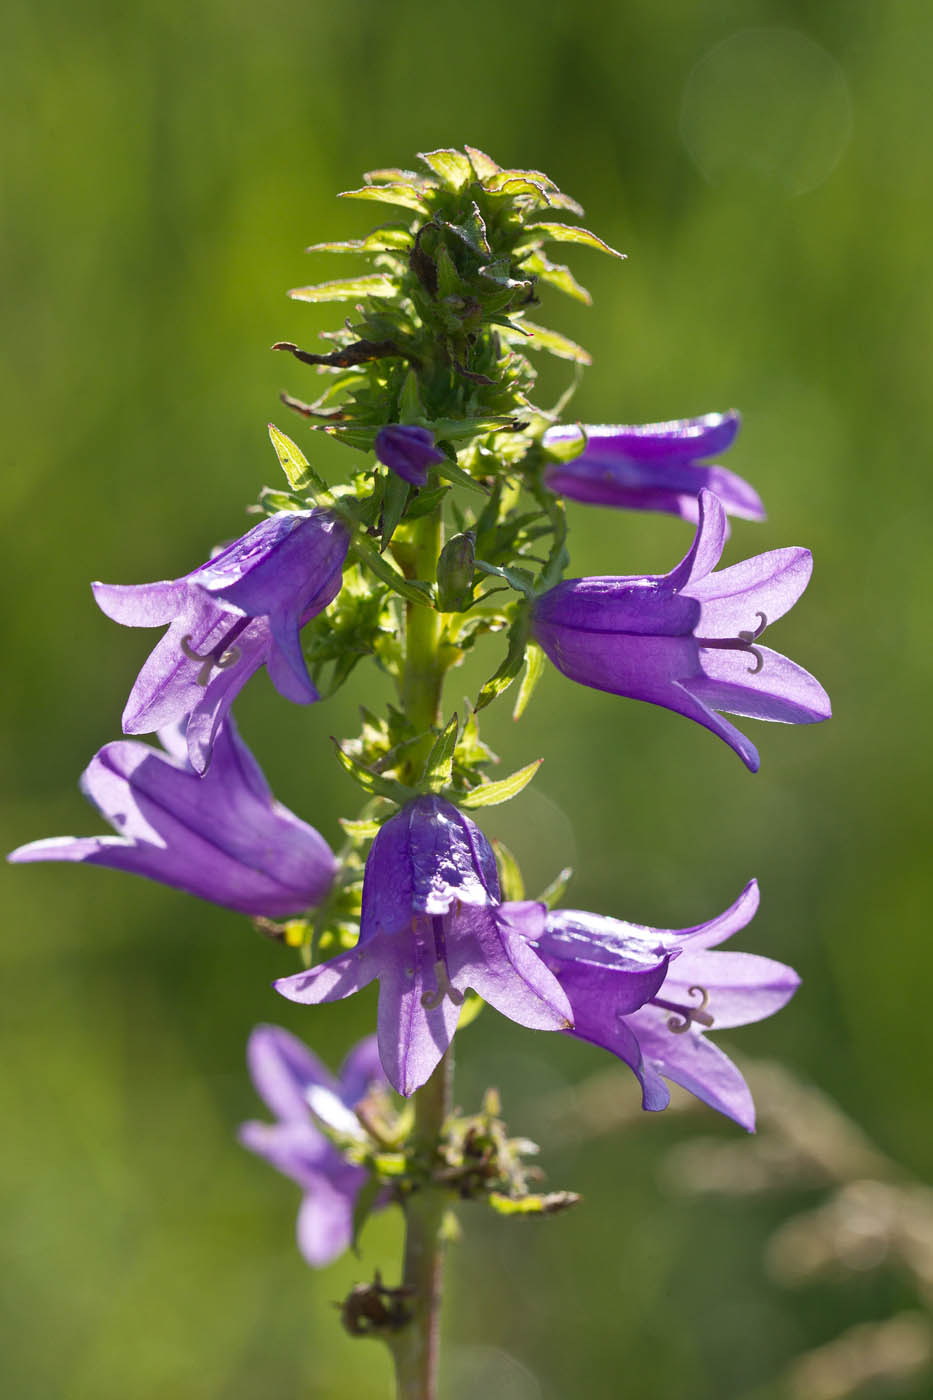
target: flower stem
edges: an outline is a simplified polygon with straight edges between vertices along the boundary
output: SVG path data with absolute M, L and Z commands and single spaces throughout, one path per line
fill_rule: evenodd
M 442 1236 L 445 1202 L 443 1190 L 428 1186 L 411 1194 L 405 1204 L 406 1230 L 403 1279 L 411 1320 L 393 1341 L 398 1400 L 434 1400 L 436 1393 L 440 1314 L 442 1298 L 444 1246 Z M 432 1160 L 443 1123 L 450 1109 L 453 1068 L 452 1048 L 445 1055 L 429 1080 L 414 1096 L 416 1145 Z
M 398 1400 L 435 1400 L 443 1274 L 442 1228 L 445 1209 L 445 1192 L 430 1183 L 408 1195 L 404 1203 L 406 1234 L 402 1283 L 411 1320 L 391 1341 L 396 1373 Z M 417 781 L 433 743 L 433 730 L 441 721 L 441 697 L 445 667 L 441 654 L 442 620 L 438 611 L 408 602 L 405 617 L 405 659 L 399 686 L 403 710 L 417 732 L 425 731 L 425 741 L 410 752 L 407 761 L 410 780 Z M 433 1165 L 443 1125 L 451 1106 L 453 1057 L 451 1048 L 443 1057 L 430 1079 L 414 1094 L 414 1147 L 429 1165 Z M 434 581 L 442 543 L 442 525 L 439 510 L 413 522 L 407 542 L 396 547 L 396 554 L 407 577 Z

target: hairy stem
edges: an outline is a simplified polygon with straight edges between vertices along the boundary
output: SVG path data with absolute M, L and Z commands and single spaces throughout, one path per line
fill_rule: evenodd
M 403 1286 L 408 1291 L 407 1302 L 412 1320 L 396 1335 L 393 1344 L 398 1400 L 434 1400 L 436 1393 L 440 1314 L 442 1298 L 444 1245 L 441 1237 L 445 1206 L 444 1193 L 437 1188 L 427 1187 L 410 1195 L 405 1205 L 406 1227 Z M 433 1157 L 443 1123 L 450 1109 L 453 1068 L 453 1049 L 446 1053 L 431 1078 L 414 1096 L 416 1143 L 429 1159 Z
M 443 1270 L 443 1246 L 441 1235 L 445 1207 L 444 1192 L 429 1184 L 409 1196 L 405 1203 L 406 1233 L 402 1283 L 412 1320 L 393 1338 L 392 1349 L 395 1362 L 398 1400 L 435 1400 Z M 408 602 L 405 620 L 405 660 L 400 682 L 400 698 L 406 715 L 417 731 L 426 731 L 425 741 L 410 752 L 407 762 L 410 780 L 417 781 L 434 739 L 430 731 L 439 724 L 444 670 L 441 654 L 442 620 L 437 611 Z M 429 1164 L 433 1163 L 444 1121 L 450 1111 L 453 1064 L 452 1049 L 448 1051 L 427 1083 L 414 1094 L 414 1143 Z M 441 514 L 437 511 L 413 523 L 408 541 L 395 550 L 406 576 L 434 581 L 442 542 Z

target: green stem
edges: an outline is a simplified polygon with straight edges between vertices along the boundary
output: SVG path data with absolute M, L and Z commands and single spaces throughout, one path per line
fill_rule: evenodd
M 412 1320 L 394 1337 L 393 1346 L 398 1400 L 434 1400 L 436 1393 L 440 1314 L 442 1298 L 444 1251 L 442 1231 L 445 1208 L 445 1194 L 436 1187 L 428 1186 L 412 1193 L 405 1203 L 406 1229 L 403 1281 Z M 453 1069 L 452 1048 L 444 1056 L 431 1078 L 414 1096 L 415 1118 L 415 1142 L 429 1160 L 433 1160 L 443 1123 L 450 1110 Z
M 392 1348 L 396 1371 L 398 1400 L 435 1400 L 443 1274 L 442 1229 L 446 1194 L 436 1186 L 428 1183 L 405 1199 L 406 1236 L 402 1283 L 412 1320 L 393 1337 Z M 425 741 L 410 752 L 407 763 L 409 781 L 417 782 L 433 742 L 433 730 L 441 722 L 441 697 L 445 667 L 441 654 L 442 618 L 435 610 L 407 602 L 405 613 L 405 660 L 400 682 L 400 699 L 406 715 L 417 732 L 426 731 Z M 450 1113 L 453 1060 L 450 1049 L 426 1084 L 414 1094 L 414 1146 L 429 1165 L 433 1165 L 445 1118 Z M 395 551 L 406 577 L 434 581 L 443 538 L 439 511 L 412 523 L 409 540 Z

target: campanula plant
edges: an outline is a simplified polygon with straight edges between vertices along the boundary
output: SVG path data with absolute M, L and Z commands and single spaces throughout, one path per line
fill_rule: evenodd
M 94 586 L 96 602 L 118 624 L 167 628 L 132 687 L 122 715 L 124 734 L 159 734 L 163 747 L 130 739 L 104 744 L 81 783 L 117 834 L 33 840 L 10 858 L 102 865 L 143 875 L 251 916 L 254 927 L 282 942 L 278 994 L 310 1008 L 379 982 L 375 1033 L 354 1048 L 336 1077 L 293 1034 L 266 1024 L 253 1031 L 246 1053 L 255 1086 L 275 1120 L 244 1123 L 239 1140 L 300 1186 L 298 1245 L 309 1265 L 323 1266 L 359 1239 L 369 1213 L 395 1205 L 405 1214 L 405 1247 L 397 1280 L 358 1283 L 340 1310 L 349 1333 L 382 1338 L 393 1356 L 400 1398 L 435 1397 L 443 1257 L 453 1206 L 476 1201 L 500 1214 L 545 1215 L 575 1204 L 573 1193 L 535 1190 L 523 1159 L 535 1145 L 508 1135 L 492 1091 L 473 1115 L 453 1108 L 453 1047 L 486 1004 L 531 1031 L 557 1032 L 600 1045 L 634 1071 L 645 1110 L 664 1109 L 672 1081 L 751 1132 L 755 1111 L 742 1073 L 709 1036 L 781 1010 L 798 986 L 795 972 L 763 954 L 718 949 L 751 921 L 759 902 L 754 880 L 726 913 L 688 929 L 664 930 L 561 906 L 567 871 L 536 899 L 526 899 L 516 860 L 482 833 L 482 808 L 513 799 L 536 776 L 537 758 L 497 779 L 480 732 L 480 714 L 513 686 L 520 718 L 548 659 L 572 681 L 681 713 L 722 737 L 756 771 L 758 752 L 721 713 L 800 724 L 828 718 L 829 702 L 818 680 L 760 640 L 802 595 L 813 565 L 805 548 L 773 549 L 718 570 L 728 520 L 761 521 L 765 513 L 755 488 L 716 460 L 732 445 L 740 422 L 735 412 L 629 427 L 581 425 L 535 403 L 535 356 L 587 364 L 586 350 L 537 320 L 537 307 L 551 290 L 589 301 L 570 268 L 550 258 L 552 244 L 622 257 L 578 221 L 584 211 L 540 171 L 507 168 L 471 146 L 420 155 L 421 170 L 377 169 L 346 196 L 372 205 L 379 224 L 363 239 L 313 245 L 313 255 L 350 255 L 368 267 L 292 290 L 294 300 L 349 308 L 320 351 L 277 341 L 312 388 L 281 396 L 303 429 L 324 433 L 353 450 L 346 481 L 325 483 L 302 448 L 275 424 L 268 430 L 285 482 L 260 490 L 253 528 L 211 553 L 217 525 L 204 521 L 205 561 L 179 580 Z M 395 688 L 385 715 L 363 708 L 361 731 L 336 743 L 333 756 L 359 790 L 362 809 L 345 820 L 339 857 L 313 827 L 277 803 L 235 727 L 230 707 L 262 665 L 285 703 L 323 702 L 363 664 L 379 667 Z M 617 509 L 665 511 L 697 526 L 684 560 L 668 573 L 571 578 L 564 498 Z M 444 698 L 447 672 L 488 647 L 488 680 L 454 712 Z

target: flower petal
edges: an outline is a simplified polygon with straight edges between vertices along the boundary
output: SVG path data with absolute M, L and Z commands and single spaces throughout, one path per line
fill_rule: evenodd
M 252 1031 L 247 1046 L 247 1063 L 254 1086 L 270 1110 L 280 1119 L 308 1122 L 307 1090 L 310 1086 L 321 1085 L 336 1093 L 338 1086 L 332 1074 L 304 1043 L 292 1034 L 277 1026 L 261 1024 Z
M 629 1019 L 629 1024 L 637 1036 L 646 1060 L 658 1073 L 678 1084 L 719 1112 L 731 1118 L 748 1131 L 754 1131 L 755 1123 L 754 1103 L 747 1084 L 737 1067 L 720 1048 L 693 1030 L 677 1036 L 666 1029 L 665 1019 L 655 1009 L 646 1007 Z
M 694 542 L 683 560 L 664 579 L 669 588 L 680 590 L 712 573 L 721 557 L 727 536 L 727 524 L 725 512 L 721 503 L 711 491 L 704 489 L 698 495 L 698 526 Z
M 701 924 L 677 930 L 651 930 L 655 933 L 679 940 L 690 940 L 686 952 L 692 955 L 695 950 L 711 948 L 725 941 L 735 933 L 747 926 L 756 913 L 760 902 L 760 893 L 757 880 L 752 879 L 731 906 L 711 920 Z
M 378 939 L 373 942 L 382 945 L 377 1031 L 381 1061 L 390 1084 L 406 1098 L 428 1080 L 451 1042 L 459 1020 L 460 1008 L 449 996 L 443 995 L 436 1006 L 424 1007 L 425 996 L 434 1001 L 442 990 L 437 984 L 434 960 L 424 940 L 412 936 L 400 950 L 397 939 Z
M 323 1177 L 314 1183 L 313 1187 L 303 1198 L 297 1219 L 297 1241 L 299 1249 L 306 1261 L 314 1267 L 326 1266 L 346 1250 L 352 1242 L 353 1218 L 356 1191 L 351 1194 Z
M 338 1073 L 341 1097 L 344 1103 L 352 1107 L 362 1100 L 373 1085 L 384 1085 L 386 1080 L 379 1053 L 376 1035 L 371 1035 L 366 1037 L 353 1047 L 344 1060 Z
M 700 651 L 702 672 L 683 680 L 683 687 L 705 706 L 737 715 L 778 722 L 798 724 L 819 722 L 831 717 L 831 703 L 825 690 L 810 673 L 781 654 L 764 647 L 758 647 L 763 663 L 756 672 L 746 652 L 705 648 Z
M 274 989 L 289 1000 L 303 1004 L 316 1004 L 343 999 L 366 986 L 382 973 L 381 961 L 366 949 L 356 947 L 306 971 L 278 979 L 273 984 Z
M 690 987 L 701 986 L 709 993 L 708 1013 L 712 1016 L 715 1030 L 753 1023 L 772 1015 L 788 1003 L 800 985 L 800 978 L 792 968 L 772 959 L 753 954 L 737 952 L 687 952 L 673 964 L 663 986 L 663 998 L 688 1006 L 692 1004 Z
M 147 627 L 165 625 L 186 609 L 189 585 L 186 578 L 136 585 L 110 585 L 95 581 L 91 586 L 95 601 L 106 616 L 123 625 Z
M 805 590 L 812 573 L 812 556 L 809 550 L 801 548 L 786 548 L 766 552 L 709 575 L 687 586 L 687 593 L 701 603 L 700 617 L 695 629 L 697 635 L 714 638 L 736 637 L 744 630 L 755 631 L 760 623 L 759 613 L 764 614 L 768 626 L 789 611 Z
M 521 1025 L 541 1030 L 564 1030 L 573 1027 L 573 1016 L 570 1003 L 558 980 L 530 945 L 529 939 L 543 926 L 544 905 L 518 902 L 484 910 L 462 909 L 460 913 L 450 917 L 447 936 L 447 968 L 452 985 L 461 992 L 470 988 L 502 1014 Z

